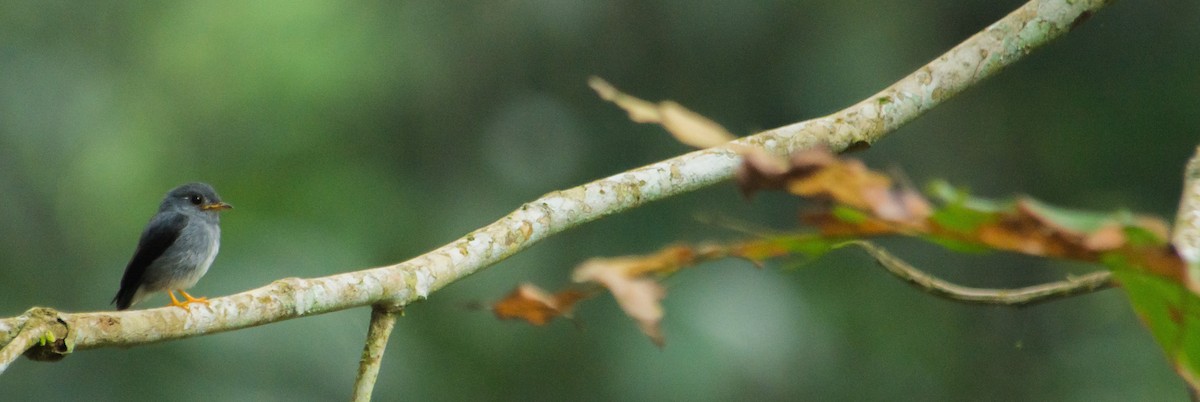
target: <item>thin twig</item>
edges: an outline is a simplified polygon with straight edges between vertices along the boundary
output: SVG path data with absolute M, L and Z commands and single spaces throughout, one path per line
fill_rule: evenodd
M 361 358 L 357 377 L 355 383 L 352 401 L 359 402 L 366 402 L 371 400 L 374 385 L 378 375 L 387 343 L 398 316 L 403 314 L 403 307 L 392 305 L 375 304 L 372 308 L 371 319 L 368 333 Z
M 868 252 L 885 270 L 909 284 L 932 295 L 967 304 L 998 305 L 1014 307 L 1025 307 L 1031 305 L 1089 293 L 1110 288 L 1115 285 L 1110 271 L 1100 271 L 1077 277 L 1070 277 L 1066 280 L 1014 289 L 991 289 L 966 287 L 943 280 L 920 270 L 871 243 L 863 241 L 853 241 L 848 243 L 858 246 Z

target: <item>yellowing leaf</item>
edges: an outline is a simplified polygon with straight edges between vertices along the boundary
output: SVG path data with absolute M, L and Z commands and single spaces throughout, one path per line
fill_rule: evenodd
M 745 242 L 728 247 L 727 255 L 746 259 L 761 268 L 765 260 L 782 257 L 802 257 L 806 259 L 815 259 L 822 256 L 832 250 L 834 241 L 824 237 L 813 234 L 774 236 Z
M 588 82 L 590 87 L 603 99 L 613 103 L 625 110 L 632 121 L 640 123 L 657 123 L 661 120 L 657 106 L 653 103 L 622 93 L 609 83 L 598 77 L 591 77 Z
M 590 77 L 589 84 L 602 99 L 612 102 L 626 111 L 632 121 L 640 123 L 653 123 L 660 124 L 680 142 L 698 148 L 706 148 L 724 144 L 737 138 L 719 124 L 672 101 L 652 103 L 621 92 L 607 82 L 597 77 Z
M 672 101 L 659 102 L 660 123 L 679 141 L 687 145 L 698 148 L 705 148 L 722 145 L 737 138 L 719 124 Z

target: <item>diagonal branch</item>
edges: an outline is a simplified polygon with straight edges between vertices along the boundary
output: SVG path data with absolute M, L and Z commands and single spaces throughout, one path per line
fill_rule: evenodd
M 741 158 L 727 145 L 690 153 L 565 190 L 553 192 L 526 204 L 497 221 L 433 251 L 398 264 L 312 279 L 287 278 L 257 289 L 211 300 L 207 307 L 197 306 L 189 313 L 171 307 L 134 311 L 79 313 L 57 313 L 70 329 L 73 345 L 79 349 L 139 345 L 240 329 L 299 317 L 382 303 L 402 306 L 427 297 L 430 293 L 518 252 L 547 237 L 598 218 L 640 206 L 645 203 L 693 191 L 731 178 Z M 1033 0 L 883 91 L 832 115 L 769 130 L 732 142 L 740 147 L 756 147 L 773 154 L 784 155 L 822 143 L 838 152 L 852 145 L 871 144 L 897 128 L 1074 28 L 1078 23 L 1110 2 L 1105 0 Z M 16 317 L 0 319 L 0 345 L 21 337 L 18 331 L 2 330 L 15 327 Z M 21 350 L 26 345 L 8 345 Z

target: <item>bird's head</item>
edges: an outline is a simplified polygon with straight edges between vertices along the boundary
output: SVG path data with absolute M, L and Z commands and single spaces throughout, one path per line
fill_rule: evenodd
M 182 185 L 170 191 L 164 199 L 160 210 L 171 209 L 171 208 L 183 210 L 193 209 L 203 212 L 210 212 L 215 213 L 227 209 L 231 209 L 233 205 L 223 202 L 212 187 L 208 184 L 196 182 Z

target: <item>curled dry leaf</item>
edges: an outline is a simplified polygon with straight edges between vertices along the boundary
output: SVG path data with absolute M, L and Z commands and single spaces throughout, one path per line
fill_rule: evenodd
M 569 318 L 571 310 L 576 302 L 588 296 L 582 292 L 568 289 L 553 295 L 532 284 L 522 284 L 515 289 L 507 296 L 493 305 L 492 310 L 499 319 L 520 319 L 538 326 L 546 324 L 553 319 L 561 316 Z
M 872 211 L 874 216 L 885 221 L 898 222 L 919 222 L 928 217 L 930 208 L 924 198 L 912 190 L 894 187 L 891 179 L 885 175 L 870 170 L 859 160 L 850 158 L 838 159 L 824 148 L 802 151 L 792 157 L 793 168 L 796 172 L 787 188 L 790 193 L 806 197 L 818 197 L 832 200 L 837 203 L 865 211 Z
M 635 257 L 594 258 L 585 262 L 574 271 L 573 280 L 580 283 L 593 282 L 601 285 L 608 289 L 625 313 L 639 323 L 640 328 L 656 345 L 663 346 L 664 340 L 659 325 L 663 315 L 663 309 L 660 302 L 665 296 L 665 291 L 652 276 L 668 274 L 695 263 L 697 254 L 692 248 L 683 246 L 672 246 L 652 255 Z
M 997 214 L 997 218 L 987 224 L 980 226 L 976 232 L 976 241 L 995 249 L 1012 251 L 1031 255 L 1089 260 L 1094 259 L 1090 250 L 1085 249 L 1077 238 L 1066 232 L 1047 226 L 1033 215 L 1021 213 L 1020 209 L 1013 211 L 1003 211 Z
M 657 345 L 661 346 L 665 343 L 659 325 L 664 313 L 660 302 L 665 296 L 665 290 L 655 280 L 627 274 L 628 268 L 622 264 L 632 257 L 609 259 L 592 259 L 580 266 L 574 273 L 574 280 L 578 282 L 595 282 L 609 289 L 611 293 L 625 313 L 636 321 L 642 331 Z
M 649 102 L 621 92 L 609 83 L 598 77 L 590 77 L 588 83 L 602 99 L 612 102 L 626 111 L 632 121 L 640 123 L 651 123 L 660 124 L 680 142 L 696 148 L 707 148 L 724 144 L 736 138 L 719 124 L 672 101 L 666 101 L 657 103 Z
M 758 148 L 743 148 L 737 150 L 743 158 L 735 174 L 736 183 L 744 197 L 751 198 L 756 191 L 763 190 L 783 189 L 786 185 L 791 167 L 787 160 L 769 154 Z
M 607 258 L 594 258 L 581 264 L 573 274 L 574 281 L 606 288 L 615 298 L 623 311 L 637 322 L 640 328 L 655 344 L 662 346 L 664 341 L 659 325 L 664 313 L 660 302 L 665 296 L 665 290 L 656 281 L 696 262 L 722 258 L 730 255 L 731 246 L 711 244 L 694 247 L 686 246 L 671 246 L 650 255 Z M 551 294 L 533 285 L 523 283 L 507 296 L 493 305 L 492 310 L 499 319 L 520 319 L 535 325 L 543 325 L 557 317 L 570 317 L 571 308 L 579 301 L 594 296 L 595 291 L 570 289 Z
M 894 186 L 889 176 L 869 170 L 860 160 L 846 158 L 840 159 L 823 147 L 796 152 L 787 162 L 754 149 L 742 150 L 743 160 L 737 175 L 738 186 L 747 197 L 757 190 L 782 188 L 793 194 L 805 197 L 822 199 L 872 213 L 873 217 L 885 221 L 920 225 L 932 213 L 931 205 L 920 194 L 910 188 Z
M 1110 224 L 1090 233 L 1083 233 L 1082 247 L 1090 250 L 1103 251 L 1114 250 L 1119 248 L 1127 243 L 1127 239 L 1122 226 L 1115 224 Z
M 837 238 L 848 237 L 863 237 L 905 233 L 906 228 L 893 222 L 886 221 L 863 214 L 855 217 L 848 217 L 838 213 L 821 212 L 819 213 L 806 213 L 801 215 L 801 221 L 818 228 L 822 236 Z

